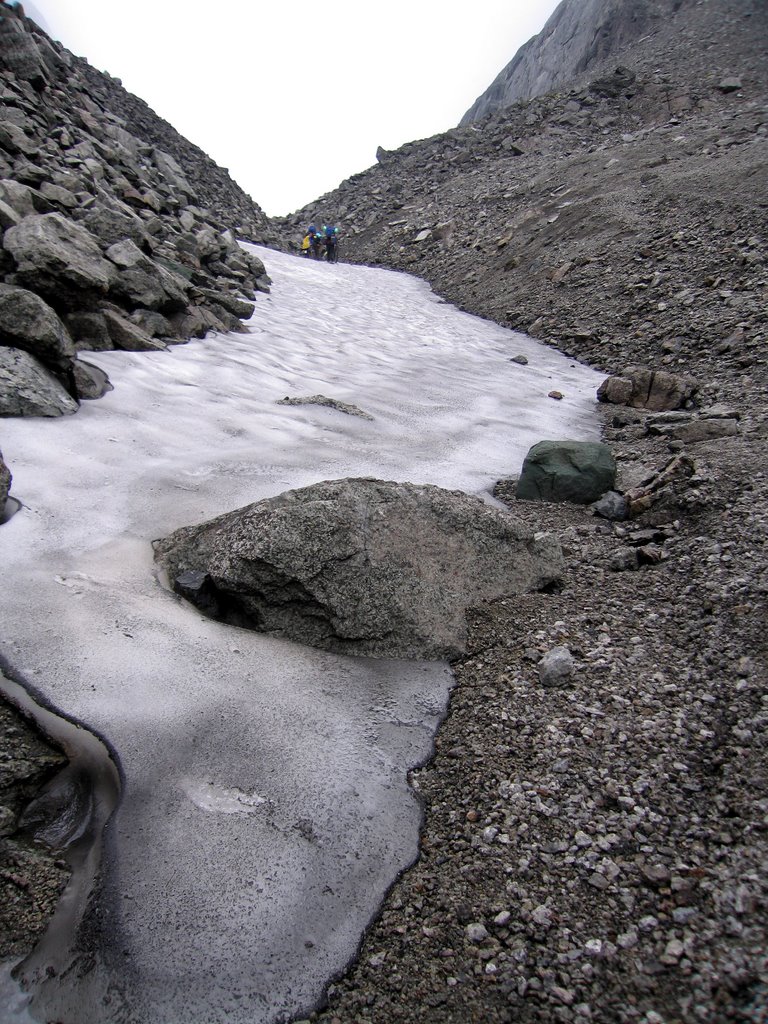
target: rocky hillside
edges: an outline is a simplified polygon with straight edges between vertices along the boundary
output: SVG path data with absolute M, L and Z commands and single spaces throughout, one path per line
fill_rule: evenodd
M 515 478 L 499 482 L 495 494 L 519 516 L 557 533 L 569 564 L 559 595 L 488 604 L 478 609 L 433 761 L 412 779 L 426 803 L 419 862 L 394 887 L 348 975 L 330 987 L 328 1008 L 309 1017 L 319 1024 L 439 1024 L 590 1021 L 611 1024 L 765 1022 L 768 1003 L 764 861 L 766 856 L 768 651 L 765 638 L 768 505 L 765 443 L 768 432 L 768 250 L 766 234 L 768 183 L 768 7 L 752 0 L 682 3 L 622 49 L 548 92 L 488 113 L 477 122 L 379 156 L 379 163 L 279 225 L 285 245 L 294 245 L 310 220 L 333 220 L 344 233 L 340 258 L 408 270 L 429 280 L 438 293 L 468 310 L 521 330 L 614 374 L 602 397 L 615 390 L 619 405 L 605 404 L 603 435 L 619 465 L 619 488 L 631 503 L 631 520 L 608 522 L 587 508 L 519 500 Z M 648 412 L 649 384 L 662 380 L 683 388 L 685 409 Z M 573 661 L 570 681 L 553 688 L 544 670 L 554 654 Z M 620 6 L 608 2 L 569 5 L 610 17 Z M 509 386 L 527 369 L 511 360 Z M 663 5 L 625 5 L 651 14 Z
M 692 5 L 696 0 L 569 0 L 563 0 L 540 32 L 521 48 L 488 88 L 475 102 L 460 121 L 461 125 L 470 124 L 518 101 L 531 99 L 572 85 L 582 73 L 589 72 L 606 58 L 619 62 L 623 53 L 643 36 L 657 31 L 685 4 Z
M 237 247 L 236 236 L 266 242 L 272 235 L 264 213 L 218 166 L 112 78 L 98 72 L 45 35 L 23 12 L 22 6 L 1 3 L 0 12 L 0 415 L 58 415 L 75 411 L 80 399 L 98 397 L 108 385 L 102 373 L 76 356 L 85 349 L 155 349 L 215 330 L 239 330 L 251 313 L 257 290 L 269 290 L 264 266 Z
M 305 223 L 317 218 L 332 218 L 344 232 L 341 258 L 409 270 L 428 279 L 440 294 L 466 309 L 527 332 L 609 371 L 637 362 L 695 371 L 705 381 L 714 368 L 730 377 L 729 393 L 743 389 L 745 376 L 762 367 L 765 341 L 768 72 L 764 42 L 768 35 L 768 9 L 758 0 L 710 0 L 709 4 L 682 7 L 673 21 L 624 55 L 624 66 L 602 65 L 588 83 L 504 108 L 477 123 L 379 155 L 379 164 L 341 184 L 338 189 L 279 224 L 286 244 L 295 245 Z

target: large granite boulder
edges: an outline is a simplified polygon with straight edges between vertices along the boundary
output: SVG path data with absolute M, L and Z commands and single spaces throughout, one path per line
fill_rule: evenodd
M 60 297 L 62 286 L 68 285 L 79 291 L 106 294 L 116 279 L 118 271 L 115 265 L 103 257 L 96 238 L 84 227 L 57 213 L 26 216 L 17 226 L 8 229 L 3 238 L 4 248 L 11 253 L 17 265 L 19 280 L 45 295 L 50 292 Z
M 197 526 L 183 528 L 155 544 L 156 555 L 175 589 L 213 617 L 336 652 L 383 657 L 441 659 L 459 656 L 465 650 L 467 607 L 500 597 L 544 588 L 558 579 L 563 566 L 559 546 L 553 537 L 535 533 L 512 516 L 463 493 L 434 487 L 362 478 L 324 482 L 252 504 Z
M 75 356 L 75 348 L 68 331 L 55 312 L 35 293 L 26 289 L 0 283 L 0 344 L 27 350 L 48 366 L 58 370 L 68 370 Z
M 11 416 L 36 416 L 51 417 L 75 413 L 79 406 L 58 380 L 29 353 L 23 350 L 9 347 L 0 347 L 0 417 Z
M 517 499 L 589 504 L 614 487 L 616 475 L 616 465 L 610 449 L 605 444 L 569 440 L 559 441 L 545 440 L 533 446 L 526 455 L 516 490 Z

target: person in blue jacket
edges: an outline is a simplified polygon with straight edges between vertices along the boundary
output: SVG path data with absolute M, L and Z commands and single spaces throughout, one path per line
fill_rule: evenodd
M 338 228 L 331 225 L 324 225 L 323 230 L 327 261 L 333 263 L 337 262 L 338 256 Z

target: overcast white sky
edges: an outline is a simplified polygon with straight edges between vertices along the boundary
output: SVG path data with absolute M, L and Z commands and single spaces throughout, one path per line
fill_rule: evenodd
M 377 145 L 390 149 L 452 128 L 524 42 L 541 29 L 559 0 L 388 0 L 387 5 L 355 0 L 253 0 L 229 3 L 212 0 L 111 0 L 29 0 L 25 7 L 30 15 L 38 14 L 52 35 L 100 70 L 106 70 L 230 172 L 243 189 L 270 215 L 288 214 L 337 186 L 343 179 L 374 164 Z

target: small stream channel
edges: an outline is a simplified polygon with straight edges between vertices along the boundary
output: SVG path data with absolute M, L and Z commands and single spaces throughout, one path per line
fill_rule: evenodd
M 53 917 L 38 944 L 21 963 L 7 962 L 0 965 L 0 1022 L 31 1022 L 39 1019 L 30 1015 L 31 992 L 45 988 L 45 982 L 73 968 L 71 936 L 83 934 L 89 906 L 98 894 L 105 828 L 120 800 L 121 784 L 119 769 L 105 742 L 81 724 L 64 717 L 31 693 L 30 689 L 9 677 L 12 673 L 0 661 L 0 695 L 35 724 L 45 737 L 64 752 L 69 763 L 49 781 L 22 815 L 23 825 L 35 841 L 61 853 L 71 869 L 71 877 L 60 899 Z

